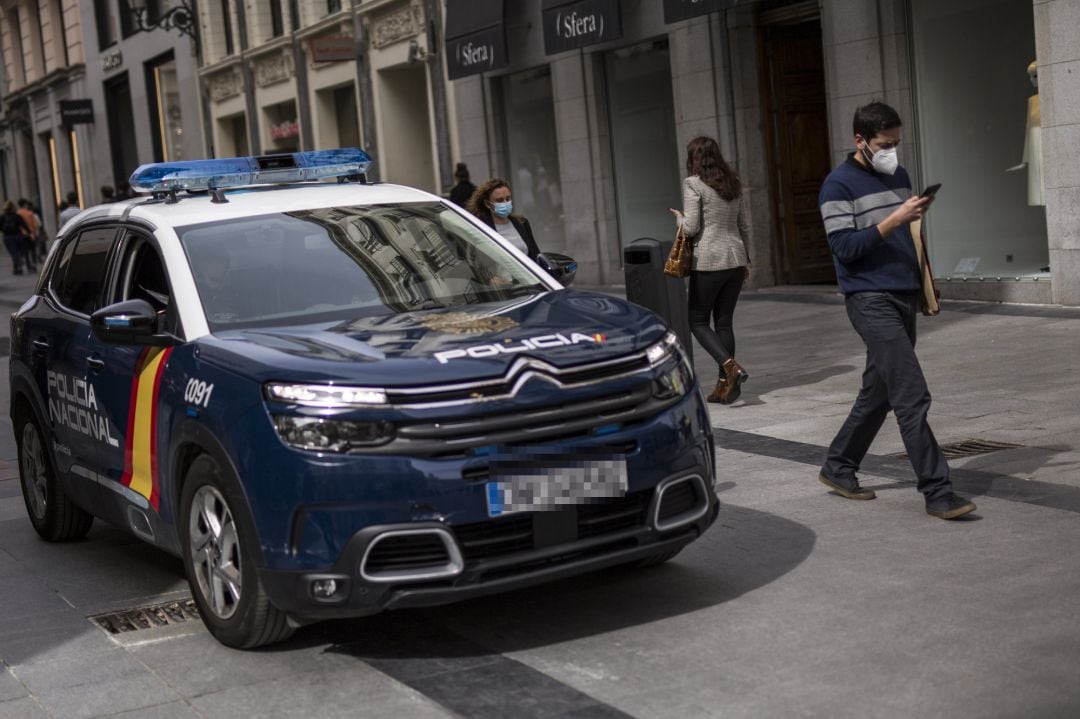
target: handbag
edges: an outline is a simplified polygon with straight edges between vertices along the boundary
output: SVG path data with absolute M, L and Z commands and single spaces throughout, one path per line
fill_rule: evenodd
M 926 316 L 933 316 L 940 313 L 940 293 L 935 286 L 933 273 L 926 249 L 925 240 L 922 230 L 922 223 L 919 219 L 910 223 L 910 229 L 915 248 L 922 289 L 919 298 L 920 312 Z
M 664 275 L 676 278 L 684 278 L 690 275 L 692 264 L 693 244 L 687 239 L 681 223 L 677 231 L 675 240 L 664 266 Z

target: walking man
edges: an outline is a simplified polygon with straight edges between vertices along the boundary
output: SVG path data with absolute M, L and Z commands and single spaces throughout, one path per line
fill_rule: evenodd
M 955 519 L 976 509 L 972 502 L 954 493 L 946 460 L 926 420 L 932 399 L 915 352 L 916 318 L 921 280 L 909 224 L 923 215 L 933 199 L 913 196 L 908 173 L 898 165 L 896 150 L 902 134 L 902 121 L 894 109 L 878 101 L 856 109 L 853 125 L 856 150 L 827 177 L 820 194 L 819 204 L 849 318 L 868 349 L 862 387 L 847 418 L 829 448 L 818 480 L 847 499 L 870 500 L 876 496 L 873 490 L 861 488 L 855 474 L 891 408 L 895 413 L 902 439 L 917 478 L 917 488 L 924 496 L 927 514 L 944 519 Z

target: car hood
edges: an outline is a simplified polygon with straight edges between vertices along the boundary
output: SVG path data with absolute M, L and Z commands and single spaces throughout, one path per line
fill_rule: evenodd
M 662 338 L 667 326 L 654 314 L 635 304 L 605 294 L 573 290 L 559 290 L 516 300 L 381 316 L 369 316 L 326 324 L 222 331 L 199 340 L 201 357 L 260 381 L 336 382 L 388 387 L 431 384 L 501 376 L 515 359 L 526 355 L 562 367 L 604 360 L 641 350 Z

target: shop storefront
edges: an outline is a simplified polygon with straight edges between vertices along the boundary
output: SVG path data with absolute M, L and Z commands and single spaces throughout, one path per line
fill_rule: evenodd
M 947 282 L 1044 282 L 1050 277 L 1035 39 L 1031 0 L 911 0 L 912 42 L 915 76 L 919 175 L 925 183 L 942 183 L 942 189 L 926 223 L 931 255 L 937 274 Z

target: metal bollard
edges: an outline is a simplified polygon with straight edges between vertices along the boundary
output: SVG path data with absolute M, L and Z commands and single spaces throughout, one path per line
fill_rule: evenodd
M 690 359 L 693 363 L 693 340 L 688 319 L 687 280 L 665 276 L 663 272 L 665 262 L 670 252 L 673 240 L 662 241 L 652 238 L 639 238 L 627 245 L 623 252 L 626 293 L 627 299 L 652 311 L 663 319 L 678 336 Z

